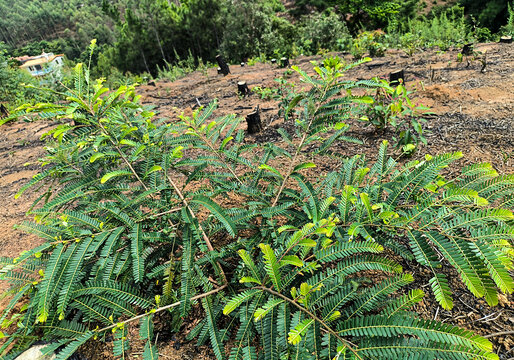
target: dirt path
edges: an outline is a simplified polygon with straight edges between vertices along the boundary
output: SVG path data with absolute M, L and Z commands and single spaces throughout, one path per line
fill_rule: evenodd
M 514 173 L 514 44 L 479 44 L 476 49 L 487 54 L 486 73 L 480 73 L 481 63 L 473 62 L 467 69 L 465 63 L 456 63 L 458 50 L 441 53 L 431 50 L 408 57 L 400 51 L 390 51 L 386 56 L 348 72 L 348 79 L 367 79 L 374 76 L 385 77 L 393 70 L 404 68 L 408 87 L 418 89 L 418 101 L 431 107 L 435 114 L 424 126 L 429 144 L 414 155 L 420 157 L 427 153 L 434 154 L 461 150 L 465 156 L 459 164 L 490 162 L 501 173 Z M 224 77 L 216 73 L 216 69 L 210 69 L 205 73 L 197 72 L 175 82 L 157 82 L 156 86 L 141 86 L 138 91 L 144 104 L 155 105 L 161 116 L 167 117 L 172 121 L 182 112 L 187 115 L 200 103 L 204 105 L 217 98 L 219 102 L 215 117 L 233 113 L 244 116 L 260 105 L 265 131 L 250 141 L 277 141 L 276 127 L 285 126 L 278 116 L 277 101 L 262 100 L 255 93 L 245 99 L 236 95 L 238 81 L 246 81 L 249 87 L 278 87 L 274 79 L 283 75 L 286 70 L 267 64 L 258 64 L 250 67 L 231 66 L 231 75 Z M 37 159 L 43 154 L 43 145 L 39 138 L 52 124 L 43 122 L 19 122 L 0 127 L 0 212 L 0 256 L 13 256 L 40 243 L 37 238 L 14 230 L 13 225 L 22 222 L 36 195 L 30 192 L 15 200 L 15 193 L 38 171 Z M 422 316 L 455 324 L 471 329 L 483 335 L 496 332 L 514 329 L 513 297 L 502 296 L 498 307 L 490 308 L 459 287 L 460 282 L 456 282 L 455 307 L 453 311 L 443 311 L 430 299 L 426 299 L 416 308 Z M 210 358 L 208 348 L 197 348 L 193 343 L 183 344 L 171 334 L 159 334 L 160 351 L 167 359 Z M 375 154 L 382 139 L 392 137 L 392 133 L 374 134 L 360 123 L 352 122 L 352 134 L 364 141 L 363 145 L 341 145 L 338 149 L 342 154 L 351 155 L 358 153 Z M 492 338 L 497 352 L 502 360 L 514 357 L 514 339 L 511 335 Z M 310 61 L 321 57 L 302 57 L 292 62 L 309 72 L 312 68 Z M 91 359 L 107 358 L 108 350 L 101 348 Z M 294 74 L 289 79 L 298 80 Z M 6 284 L 0 284 L 2 291 Z

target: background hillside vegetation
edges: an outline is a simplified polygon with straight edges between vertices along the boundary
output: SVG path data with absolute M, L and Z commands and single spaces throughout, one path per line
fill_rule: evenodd
M 513 8 L 507 1 L 489 0 L 484 7 L 480 1 L 462 0 L 435 7 L 426 15 L 422 15 L 424 2 L 413 0 L 406 1 L 340 0 L 297 1 L 287 9 L 279 0 L 186 0 L 102 1 L 98 0 L 72 1 L 22 1 L 0 0 L 0 52 L 6 56 L 37 55 L 42 51 L 65 54 L 70 64 L 89 61 L 87 47 L 91 39 L 97 39 L 98 49 L 92 60 L 92 75 L 110 78 L 111 85 L 119 85 L 124 82 L 140 82 L 182 65 L 189 58 L 188 66 L 193 69 L 202 64 L 210 65 L 219 52 L 230 62 L 237 63 L 257 57 L 262 60 L 284 56 L 291 57 L 329 51 L 351 51 L 357 58 L 365 54 L 379 56 L 383 51 L 373 52 L 378 48 L 398 47 L 410 52 L 432 46 L 439 46 L 442 50 L 468 42 L 494 40 L 501 34 L 513 34 Z M 141 78 L 129 79 L 133 74 L 143 74 Z M 3 94 L 0 101 L 9 102 L 9 97 Z M 374 36 L 376 29 L 381 29 L 382 35 Z

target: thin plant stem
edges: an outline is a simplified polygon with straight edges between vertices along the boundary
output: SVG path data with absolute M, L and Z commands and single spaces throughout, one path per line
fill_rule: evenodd
M 119 323 L 114 324 L 96 331 L 99 332 L 103 332 L 112 329 L 121 325 L 127 324 L 150 315 L 178 306 L 183 302 L 179 301 L 174 303 L 161 307 L 152 310 L 146 313 L 142 314 L 136 316 Z M 210 291 L 193 297 L 188 300 L 192 301 L 197 300 L 211 295 L 217 293 L 222 290 L 229 286 L 225 284 L 220 287 Z
M 329 333 L 338 339 L 342 343 L 355 355 L 357 359 L 363 360 L 364 359 L 360 356 L 355 348 L 357 345 L 350 342 L 342 338 L 338 333 L 328 326 L 325 322 L 310 311 L 284 295 L 269 288 L 263 286 L 259 286 L 254 289 L 259 289 L 267 292 L 282 299 L 287 302 L 293 305 L 303 312 L 316 321 Z

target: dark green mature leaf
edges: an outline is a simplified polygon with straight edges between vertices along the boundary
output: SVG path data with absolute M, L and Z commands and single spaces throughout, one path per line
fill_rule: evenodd
M 74 354 L 76 350 L 94 336 L 94 332 L 92 331 L 88 331 L 83 334 L 67 345 L 66 345 L 64 349 L 59 352 L 56 358 L 56 360 L 65 360 L 67 359 Z
M 207 323 L 209 331 L 211 341 L 211 345 L 214 352 L 218 360 L 222 360 L 225 358 L 223 345 L 217 329 L 216 322 L 214 316 L 213 310 L 209 300 L 204 298 L 202 302 L 203 307 L 206 312 Z
M 193 203 L 197 203 L 203 206 L 209 210 L 225 227 L 227 231 L 232 237 L 236 237 L 236 227 L 232 220 L 226 214 L 222 207 L 217 204 L 212 200 L 205 196 L 201 195 L 197 195 L 190 201 Z
M 129 236 L 131 240 L 131 249 L 132 265 L 134 280 L 136 282 L 140 282 L 143 280 L 145 267 L 143 255 L 143 242 L 142 237 L 143 237 L 141 224 L 137 224 L 132 230 Z

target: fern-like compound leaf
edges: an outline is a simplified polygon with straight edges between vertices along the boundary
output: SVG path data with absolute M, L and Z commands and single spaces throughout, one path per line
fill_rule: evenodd
M 143 242 L 142 237 L 143 237 L 141 224 L 137 224 L 132 230 L 129 236 L 131 240 L 130 251 L 131 249 L 132 266 L 132 270 L 135 282 L 139 282 L 143 281 L 145 268 L 144 259 L 142 255 L 143 247 Z
M 274 252 L 269 245 L 265 244 L 259 244 L 260 249 L 263 253 L 264 258 L 264 262 L 267 275 L 269 276 L 273 284 L 277 290 L 281 290 L 281 276 L 279 268 L 279 264 L 277 260 Z
M 65 360 L 72 356 L 76 351 L 76 350 L 90 339 L 93 337 L 94 333 L 93 331 L 88 331 L 81 335 L 64 347 L 64 349 L 59 352 L 56 357 L 56 360 Z
M 230 314 L 233 311 L 239 307 L 243 302 L 248 301 L 256 294 L 260 292 L 260 290 L 256 289 L 252 290 L 248 290 L 236 295 L 229 300 L 225 306 L 223 310 L 223 314 L 226 315 Z
M 201 195 L 196 195 L 191 201 L 192 203 L 196 203 L 200 204 L 206 208 L 222 223 L 229 234 L 233 237 L 236 235 L 236 227 L 232 220 L 228 217 L 223 209 L 217 204 L 212 200 L 205 196 Z
M 453 309 L 453 300 L 451 291 L 449 287 L 447 278 L 444 274 L 434 273 L 434 277 L 432 277 L 429 281 L 433 291 L 436 299 L 443 308 L 449 310 Z

